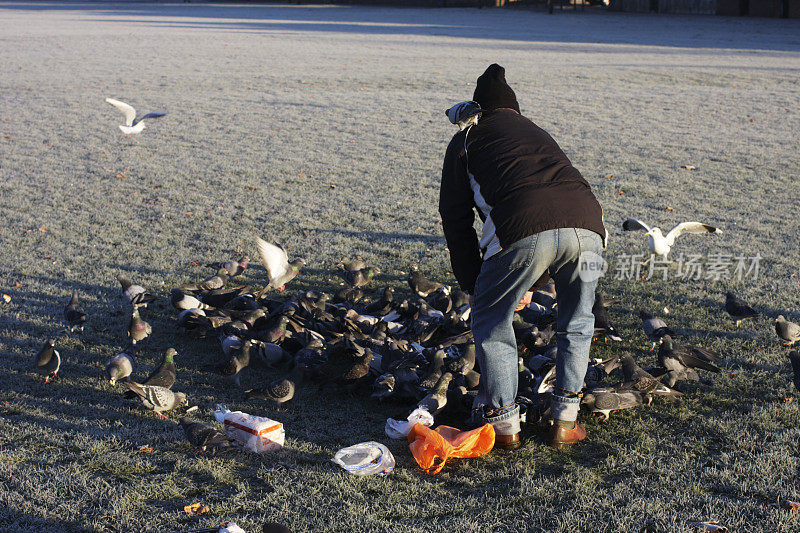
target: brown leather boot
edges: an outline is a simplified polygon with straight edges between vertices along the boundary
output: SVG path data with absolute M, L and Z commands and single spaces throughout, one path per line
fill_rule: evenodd
M 499 449 L 508 450 L 513 450 L 519 448 L 521 444 L 520 436 L 520 432 L 511 435 L 507 435 L 495 434 L 495 443 L 494 447 Z
M 552 448 L 561 449 L 567 448 L 580 441 L 586 438 L 586 431 L 581 425 L 576 422 L 574 428 L 570 429 L 555 423 L 552 430 L 552 436 L 549 443 Z

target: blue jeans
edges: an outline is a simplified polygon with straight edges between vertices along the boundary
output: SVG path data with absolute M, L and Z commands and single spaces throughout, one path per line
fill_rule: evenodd
M 579 276 L 579 258 L 582 252 L 602 253 L 602 238 L 594 231 L 578 228 L 561 228 L 532 235 L 514 243 L 483 262 L 475 287 L 471 319 L 478 363 L 481 370 L 480 388 L 473 407 L 483 409 L 484 421 L 492 423 L 499 434 L 508 434 L 519 431 L 519 410 L 515 403 L 518 383 L 518 353 L 512 322 L 515 306 L 548 268 L 555 283 L 558 307 L 557 330 L 556 392 L 552 398 L 551 409 L 554 420 L 576 421 L 580 400 L 575 393 L 581 392 L 589 358 L 589 350 L 594 330 L 593 306 L 597 279 L 593 276 Z

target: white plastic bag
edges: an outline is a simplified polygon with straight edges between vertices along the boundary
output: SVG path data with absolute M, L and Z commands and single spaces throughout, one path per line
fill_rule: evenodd
M 385 476 L 393 471 L 395 464 L 395 460 L 393 456 L 386 446 L 377 442 L 371 441 L 357 444 L 337 451 L 332 461 L 351 473 L 359 476 L 374 475 Z
M 401 421 L 390 418 L 386 421 L 385 432 L 391 439 L 405 439 L 413 426 L 417 423 L 427 427 L 433 426 L 434 420 L 433 416 L 424 408 L 418 407 L 411 412 L 406 421 Z

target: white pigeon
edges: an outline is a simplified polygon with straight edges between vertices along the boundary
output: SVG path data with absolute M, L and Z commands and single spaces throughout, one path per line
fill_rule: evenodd
M 626 231 L 643 230 L 647 232 L 649 249 L 655 254 L 661 256 L 665 261 L 676 239 L 683 233 L 721 233 L 721 230 L 713 226 L 698 222 L 683 222 L 675 226 L 665 235 L 662 234 L 662 230 L 657 227 L 650 228 L 648 225 L 634 218 L 629 218 L 622 223 L 622 229 Z
M 154 112 L 148 113 L 136 119 L 136 112 L 134 108 L 128 104 L 111 98 L 106 98 L 105 101 L 120 110 L 125 114 L 125 125 L 119 125 L 120 130 L 128 136 L 139 133 L 145 128 L 144 119 L 151 118 L 158 118 L 167 114 L 164 112 Z
M 296 259 L 290 262 L 285 250 L 279 246 L 269 243 L 262 239 L 257 237 L 256 241 L 260 257 L 269 277 L 270 282 L 265 289 L 272 288 L 283 290 L 283 286 L 297 276 L 304 263 L 303 259 Z

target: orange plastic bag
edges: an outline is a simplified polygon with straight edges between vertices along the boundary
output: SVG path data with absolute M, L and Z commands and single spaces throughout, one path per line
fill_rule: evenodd
M 418 423 L 412 427 L 407 437 L 410 443 L 409 447 L 417 463 L 427 474 L 434 475 L 441 471 L 448 458 L 469 458 L 476 457 L 486 454 L 493 448 L 495 440 L 494 427 L 488 424 L 473 430 L 464 432 L 455 428 L 447 426 L 440 426 L 433 430 Z

